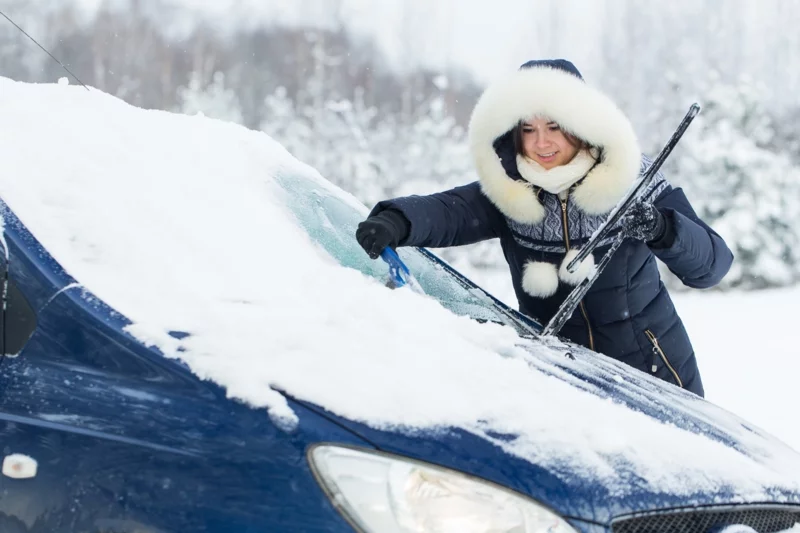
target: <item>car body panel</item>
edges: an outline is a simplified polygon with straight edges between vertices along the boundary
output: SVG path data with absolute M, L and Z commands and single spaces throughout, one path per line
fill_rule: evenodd
M 598 480 L 593 482 L 567 464 L 561 471 L 550 467 L 543 467 L 501 450 L 498 445 L 460 429 L 444 429 L 440 431 L 393 431 L 381 428 L 376 429 L 330 414 L 343 425 L 363 436 L 381 450 L 443 466 L 500 484 L 540 502 L 566 517 L 607 524 L 615 517 L 639 512 L 686 507 L 695 507 L 728 503 L 779 503 L 800 508 L 800 494 L 783 487 L 775 487 L 770 496 L 762 501 L 742 499 L 733 488 L 726 490 L 722 488 L 714 492 L 700 491 L 679 494 L 654 490 L 648 486 L 647 480 L 637 479 L 620 464 L 618 476 L 630 483 L 631 489 L 623 494 Z M 497 435 L 498 440 L 512 440 L 514 435 Z

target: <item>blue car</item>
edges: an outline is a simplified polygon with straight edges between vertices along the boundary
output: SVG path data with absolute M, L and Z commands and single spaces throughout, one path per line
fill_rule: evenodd
M 754 426 L 696 396 L 559 338 L 539 336 L 540 325 L 496 300 L 426 249 L 401 249 L 399 255 L 425 295 L 392 284 L 387 263 L 369 260 L 352 237 L 365 212 L 349 196 L 303 168 L 283 167 L 270 178 L 289 220 L 306 235 L 309 245 L 335 267 L 346 271 L 424 315 L 443 306 L 470 335 L 487 330 L 515 339 L 513 348 L 495 356 L 514 370 L 503 387 L 485 375 L 485 388 L 475 388 L 473 397 L 508 402 L 506 418 L 491 419 L 467 396 L 430 395 L 422 407 L 402 404 L 415 396 L 356 398 L 352 412 L 308 394 L 291 379 L 268 384 L 285 402 L 284 417 L 238 397 L 216 379 L 196 369 L 187 354 L 194 331 L 170 330 L 177 347 L 171 354 L 131 332 L 132 320 L 97 296 L 88 280 L 74 278 L 36 236 L 10 198 L 0 204 L 3 232 L 0 272 L 3 290 L 0 378 L 0 461 L 0 533 L 181 533 L 362 532 L 501 533 L 778 532 L 792 529 L 800 520 L 800 455 Z M 470 369 L 419 368 L 447 391 L 455 390 Z M 350 414 L 369 403 L 395 405 L 387 424 Z M 512 401 L 530 375 L 544 391 L 537 404 L 519 404 Z M 465 416 L 450 423 L 423 423 L 427 406 L 433 420 L 443 410 Z M 299 267 L 301 259 L 287 253 L 276 258 L 284 270 Z M 309 336 L 325 325 L 313 315 L 306 326 Z M 335 344 L 319 357 L 348 357 Z M 416 385 L 407 382 L 385 390 L 387 396 Z M 354 371 L 350 384 L 377 378 Z M 265 351 L 292 351 L 292 346 L 264 346 Z

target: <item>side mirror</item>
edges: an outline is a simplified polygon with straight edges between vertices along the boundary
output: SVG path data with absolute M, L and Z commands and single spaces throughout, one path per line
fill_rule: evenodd
M 7 292 L 8 296 L 3 318 L 3 333 L 4 352 L 5 357 L 13 358 L 18 356 L 34 332 L 37 324 L 35 312 L 15 283 L 9 279 Z
M 0 345 L 4 357 L 14 358 L 18 356 L 36 328 L 36 315 L 33 309 L 10 275 L 9 264 L 5 250 L 0 243 Z

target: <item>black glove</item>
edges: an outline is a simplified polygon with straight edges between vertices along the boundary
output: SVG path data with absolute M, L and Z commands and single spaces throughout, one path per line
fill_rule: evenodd
M 667 223 L 665 215 L 650 203 L 638 202 L 630 207 L 628 211 L 622 216 L 621 223 L 623 230 L 628 237 L 646 242 L 658 241 L 664 237 L 667 230 Z
M 401 241 L 407 237 L 410 229 L 410 223 L 403 213 L 394 209 L 386 209 L 358 224 L 355 238 L 371 259 L 376 259 L 386 247 L 396 248 Z

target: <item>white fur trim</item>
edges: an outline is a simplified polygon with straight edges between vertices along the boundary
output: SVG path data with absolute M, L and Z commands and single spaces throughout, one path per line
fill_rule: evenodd
M 575 272 L 571 274 L 567 269 L 567 265 L 579 254 L 579 249 L 570 249 L 566 254 L 560 266 L 558 273 L 558 277 L 563 281 L 571 285 L 577 285 L 583 281 L 588 275 L 590 275 L 595 266 L 594 257 L 591 255 L 587 256 L 580 264 Z
M 487 196 L 506 216 L 525 224 L 537 224 L 543 220 L 545 215 L 545 210 L 538 199 L 532 185 L 526 182 L 518 181 L 507 177 L 499 159 L 492 149 L 491 153 L 479 154 L 474 154 L 475 163 L 478 169 L 479 176 L 483 176 L 482 168 L 486 169 L 484 174 L 489 175 L 505 176 L 505 179 L 481 179 L 481 189 Z
M 493 147 L 493 142 L 514 127 L 520 120 L 535 116 L 547 117 L 559 123 L 564 130 L 571 132 L 595 146 L 603 147 L 603 159 L 574 191 L 573 196 L 578 207 L 588 214 L 602 214 L 611 210 L 639 175 L 641 153 L 635 133 L 630 122 L 612 100 L 580 79 L 563 71 L 546 67 L 522 68 L 506 78 L 491 84 L 484 92 L 474 108 L 469 125 L 469 142 L 471 152 L 484 192 L 506 216 L 523 223 L 538 223 L 544 216 L 543 209 L 530 186 L 507 175 Z
M 551 296 L 556 293 L 559 283 L 557 269 L 556 265 L 547 262 L 529 261 L 524 266 L 522 281 L 522 287 L 524 291 L 532 296 L 540 298 L 546 298 Z

